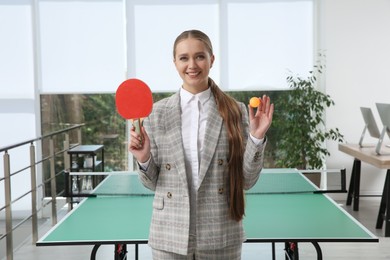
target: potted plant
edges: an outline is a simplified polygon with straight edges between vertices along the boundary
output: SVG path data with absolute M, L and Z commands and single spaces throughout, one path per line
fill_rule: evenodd
M 278 132 L 278 140 L 276 140 L 276 165 L 279 167 L 305 169 L 323 169 L 325 164 L 326 157 L 330 155 L 325 142 L 327 140 L 343 141 L 343 137 L 338 128 L 331 129 L 327 129 L 324 122 L 324 117 L 325 109 L 335 104 L 329 95 L 322 93 L 317 86 L 318 82 L 317 79 L 323 71 L 324 67 L 319 61 L 314 67 L 307 77 L 295 76 L 291 75 L 286 78 L 290 89 L 280 97 L 276 106 L 274 125 Z

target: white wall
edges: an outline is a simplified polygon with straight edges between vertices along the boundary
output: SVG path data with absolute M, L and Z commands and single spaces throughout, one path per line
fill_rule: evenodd
M 375 102 L 390 103 L 390 80 L 388 76 L 390 69 L 390 1 L 386 0 L 321 0 L 321 26 L 323 30 L 321 37 L 321 43 L 327 54 L 326 91 L 335 101 L 336 105 L 328 110 L 326 122 L 328 127 L 338 127 L 348 143 L 357 143 L 364 126 L 362 116 L 360 112 L 360 106 L 371 107 L 377 120 L 378 127 L 382 126 L 376 109 Z M 381 194 L 386 170 L 378 169 L 363 162 L 362 164 L 361 194 Z M 328 167 L 333 168 L 346 167 L 349 174 L 352 168 L 353 158 L 338 151 L 337 143 L 329 141 L 328 145 L 331 155 L 327 163 Z M 366 135 L 365 142 L 374 141 Z M 385 142 L 389 142 L 388 136 Z

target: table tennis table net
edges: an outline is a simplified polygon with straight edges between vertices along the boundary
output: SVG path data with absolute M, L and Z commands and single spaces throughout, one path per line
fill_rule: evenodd
M 245 193 L 248 194 L 282 194 L 305 193 L 313 193 L 318 190 L 308 179 L 298 172 L 264 172 L 260 174 L 259 179 L 255 185 Z
M 125 174 L 121 175 L 111 175 L 107 176 L 105 180 L 98 186 L 96 188 L 92 193 L 99 196 L 105 196 L 103 195 L 112 196 L 116 195 L 120 196 L 124 196 L 129 195 L 127 196 L 144 195 L 154 195 L 154 192 L 144 187 L 139 179 L 138 174 Z
M 284 171 L 276 172 L 266 170 L 260 174 L 260 177 L 256 184 L 250 189 L 246 191 L 246 194 L 269 194 L 312 193 L 318 189 L 300 173 L 297 171 L 282 172 Z M 122 175 L 111 175 L 106 178 L 93 192 L 94 195 L 101 196 L 153 196 L 154 192 L 144 187 L 139 179 L 137 174 L 126 174 Z

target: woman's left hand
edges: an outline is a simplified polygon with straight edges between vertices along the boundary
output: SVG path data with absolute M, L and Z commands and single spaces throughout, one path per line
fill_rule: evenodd
M 260 139 L 264 138 L 272 122 L 272 120 L 274 109 L 274 104 L 271 104 L 270 97 L 263 94 L 263 98 L 258 97 L 261 101 L 260 104 L 257 108 L 256 114 L 255 112 L 255 108 L 254 108 L 249 105 L 248 106 L 249 112 L 250 128 L 250 134 L 256 138 Z

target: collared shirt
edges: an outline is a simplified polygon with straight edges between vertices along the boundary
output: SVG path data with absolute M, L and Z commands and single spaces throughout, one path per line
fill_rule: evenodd
M 182 125 L 182 138 L 188 178 L 191 180 L 192 187 L 197 191 L 198 185 L 198 181 L 200 161 L 202 153 L 207 120 L 208 111 L 209 111 L 208 107 L 210 103 L 211 92 L 210 88 L 202 92 L 194 95 L 182 88 L 180 90 L 181 109 L 182 113 L 181 115 Z

